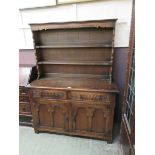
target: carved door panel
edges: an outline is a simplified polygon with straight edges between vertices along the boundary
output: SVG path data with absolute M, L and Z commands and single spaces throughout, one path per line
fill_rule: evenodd
M 91 131 L 97 133 L 103 133 L 105 134 L 109 132 L 110 126 L 109 127 L 110 121 L 110 117 L 105 109 L 106 108 L 95 108 L 95 109 L 92 119 L 92 127 Z
M 51 128 L 56 129 L 60 130 L 58 129 L 62 130 L 60 129 L 67 131 L 69 128 L 69 107 L 68 103 L 65 103 L 57 101 L 57 102 L 54 103 L 54 101 L 52 104 L 48 104 L 48 112 L 50 119 L 50 127 L 53 127 Z
M 72 114 L 73 114 L 72 118 L 73 122 L 72 121 L 73 125 L 72 123 L 73 127 L 73 131 L 76 131 L 74 130 L 79 131 L 88 131 L 88 119 L 86 113 L 87 109 L 86 107 L 74 106 L 72 109 Z
M 80 132 L 94 133 L 95 134 L 102 135 L 104 134 L 105 136 L 111 132 L 111 123 L 112 113 L 111 108 L 110 108 L 106 106 L 102 106 L 92 105 L 84 104 L 80 103 L 82 104 L 74 104 L 72 110 L 72 115 L 73 127 L 73 131 Z
M 69 128 L 69 107 L 68 103 L 57 101 L 47 101 L 41 100 L 43 101 L 38 101 L 38 102 L 33 104 L 33 111 L 34 121 L 33 121 L 36 127 L 48 128 L 48 129 L 50 128 L 51 130 L 54 129 L 62 131 L 67 131 Z

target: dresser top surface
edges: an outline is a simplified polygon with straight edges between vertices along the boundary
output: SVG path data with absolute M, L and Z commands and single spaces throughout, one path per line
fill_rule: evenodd
M 33 81 L 33 82 L 28 85 L 31 88 L 41 88 L 54 89 L 58 89 L 69 90 L 67 89 L 73 90 L 90 91 L 110 92 L 118 92 L 118 90 L 117 86 L 113 83 L 105 82 L 104 80 L 100 79 L 95 79 L 91 78 L 91 79 L 86 78 L 74 77 L 46 77 L 38 80 Z

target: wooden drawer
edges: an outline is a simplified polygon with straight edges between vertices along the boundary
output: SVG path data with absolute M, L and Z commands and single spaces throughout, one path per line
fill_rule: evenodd
M 73 91 L 71 92 L 70 93 L 69 98 L 72 100 L 86 101 L 101 102 L 109 103 L 112 102 L 112 95 L 110 93 L 106 93 L 90 92 L 85 92 Z
M 19 124 L 21 125 L 28 126 L 32 126 L 32 118 L 30 114 L 30 116 L 24 115 L 19 115 Z
M 32 98 L 33 98 L 36 99 L 34 98 L 48 99 L 66 99 L 66 92 L 64 91 L 60 91 L 62 90 L 58 91 L 60 90 L 32 90 L 31 94 L 32 92 L 31 96 L 32 94 Z
M 19 98 L 19 102 L 29 102 L 29 96 L 27 95 L 20 95 Z
M 30 113 L 31 115 L 31 111 L 30 104 L 19 104 L 19 112 L 22 113 Z
M 24 87 L 19 87 L 19 95 L 28 95 L 28 89 Z

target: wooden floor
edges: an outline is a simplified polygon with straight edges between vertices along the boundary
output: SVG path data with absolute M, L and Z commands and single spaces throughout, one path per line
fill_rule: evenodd
M 107 144 L 107 142 L 98 140 L 87 139 L 85 138 L 75 137 L 60 135 L 44 133 L 35 134 L 33 128 L 29 127 L 20 126 L 19 129 L 19 138 L 20 136 L 19 143 L 19 155 L 120 155 L 119 145 L 118 141 L 119 139 L 119 135 L 115 134 L 113 143 L 111 144 Z

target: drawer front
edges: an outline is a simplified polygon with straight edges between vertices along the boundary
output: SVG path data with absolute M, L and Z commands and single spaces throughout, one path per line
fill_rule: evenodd
M 29 96 L 27 95 L 20 95 L 19 97 L 19 101 L 22 102 L 29 102 Z
M 19 87 L 19 95 L 28 95 L 28 89 L 24 87 Z
M 31 113 L 31 111 L 30 104 L 19 104 L 19 112 L 22 113 Z
M 32 90 L 32 98 L 36 99 L 36 98 L 40 99 L 38 98 L 45 99 L 66 99 L 66 92 L 65 91 L 53 90 Z
M 74 92 L 70 92 L 69 98 L 72 100 L 86 101 L 101 102 L 109 103 L 112 102 L 112 95 L 109 93 L 104 93 L 90 92 L 82 92 L 72 91 Z

